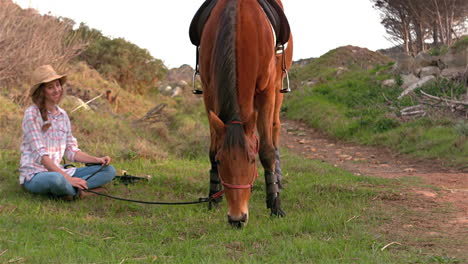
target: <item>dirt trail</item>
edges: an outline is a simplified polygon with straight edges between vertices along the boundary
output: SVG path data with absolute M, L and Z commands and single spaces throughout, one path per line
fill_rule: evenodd
M 370 147 L 330 140 L 325 136 L 299 122 L 288 120 L 282 122 L 282 128 L 281 145 L 286 147 L 291 151 L 312 159 L 321 160 L 351 172 L 357 175 L 361 175 L 390 178 L 419 177 L 423 183 L 417 183 L 414 187 L 406 188 L 399 194 L 391 197 L 379 197 L 392 213 L 393 217 L 382 226 L 382 230 L 388 237 L 401 244 L 399 247 L 414 246 L 422 248 L 426 251 L 436 254 L 445 254 L 458 260 L 463 259 L 468 260 L 468 173 L 458 171 L 444 167 L 442 162 L 435 161 L 419 160 L 395 153 L 385 148 Z

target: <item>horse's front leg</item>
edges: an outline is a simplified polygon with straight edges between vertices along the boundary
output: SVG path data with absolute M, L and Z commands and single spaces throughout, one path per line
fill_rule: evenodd
M 275 175 L 277 179 L 280 190 L 283 188 L 282 181 L 283 174 L 280 165 L 280 155 L 279 150 L 280 140 L 281 126 L 280 115 L 280 111 L 283 100 L 283 94 L 279 92 L 281 87 L 277 87 L 276 90 L 275 103 L 275 107 L 273 115 L 273 143 L 275 150 Z M 276 83 L 280 83 L 282 81 L 280 81 Z
M 267 208 L 271 209 L 271 214 L 273 215 L 282 217 L 286 215 L 281 206 L 279 182 L 276 173 L 276 152 L 273 143 L 273 129 L 274 107 L 274 91 L 263 94 L 257 98 L 257 106 L 258 112 L 257 129 L 259 134 L 260 140 L 259 157 L 265 172 L 266 192 L 267 196 L 266 201 Z
M 219 176 L 217 163 L 215 158 L 216 154 L 216 150 L 215 149 L 213 139 L 212 141 L 209 154 L 211 166 L 210 172 L 209 197 L 211 197 L 222 190 L 222 184 Z M 222 196 L 219 196 L 211 201 L 209 204 L 209 209 L 212 209 L 212 204 L 214 203 L 215 205 L 219 204 L 222 200 Z

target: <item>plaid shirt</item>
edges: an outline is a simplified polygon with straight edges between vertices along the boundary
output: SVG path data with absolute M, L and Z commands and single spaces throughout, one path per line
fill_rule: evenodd
M 46 132 L 42 132 L 42 127 L 44 123 L 40 113 L 39 109 L 36 105 L 32 105 L 25 112 L 22 124 L 23 136 L 23 141 L 21 147 L 20 175 L 19 180 L 22 185 L 26 179 L 28 182 L 36 173 L 49 171 L 41 164 L 42 156 L 47 155 L 59 167 L 64 154 L 69 161 L 74 161 L 75 154 L 79 151 L 77 141 L 72 135 L 70 121 L 66 112 L 58 106 L 59 114 L 55 116 L 48 112 L 48 121 L 52 124 Z M 70 175 L 74 174 L 76 168 L 64 169 L 64 171 Z

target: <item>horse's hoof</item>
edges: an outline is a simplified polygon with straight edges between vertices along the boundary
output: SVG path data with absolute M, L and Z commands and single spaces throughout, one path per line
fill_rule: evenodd
M 279 195 L 279 193 L 272 195 L 267 195 L 269 196 L 267 202 L 267 208 L 271 209 L 271 216 L 284 217 L 286 216 L 286 213 L 282 210 L 281 205 L 281 201 Z
M 271 209 L 271 213 L 270 216 L 281 217 L 285 217 L 286 215 L 286 213 L 280 208 L 273 208 L 275 209 Z
M 210 201 L 209 201 L 208 205 L 208 209 L 211 210 L 214 208 L 212 207 L 218 208 L 220 204 L 222 201 L 222 196 L 221 196 L 219 197 L 218 197 Z

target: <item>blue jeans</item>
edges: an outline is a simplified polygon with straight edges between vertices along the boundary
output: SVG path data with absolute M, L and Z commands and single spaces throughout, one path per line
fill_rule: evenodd
M 28 192 L 42 194 L 51 194 L 55 196 L 60 196 L 69 195 L 74 196 L 76 195 L 76 191 L 72 185 L 65 179 L 63 175 L 57 172 L 42 172 L 34 175 L 30 181 L 25 181 L 23 185 Z M 111 165 L 105 167 L 88 180 L 89 177 L 101 167 L 99 164 L 94 166 L 90 166 L 77 168 L 72 177 L 78 177 L 87 180 L 87 185 L 89 189 L 93 189 L 111 181 L 115 177 L 116 173 L 115 168 Z

